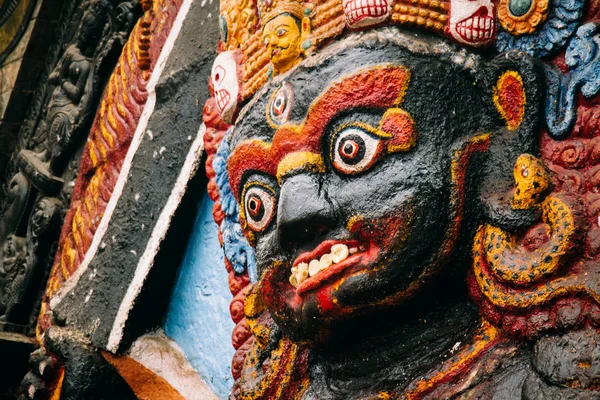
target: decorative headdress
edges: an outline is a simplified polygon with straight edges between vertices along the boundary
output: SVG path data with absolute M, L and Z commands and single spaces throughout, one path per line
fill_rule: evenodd
M 294 0 L 267 0 L 265 1 L 259 1 L 258 6 L 260 21 L 262 26 L 279 15 L 284 14 L 289 14 L 300 20 L 304 17 L 304 8 L 302 1 Z

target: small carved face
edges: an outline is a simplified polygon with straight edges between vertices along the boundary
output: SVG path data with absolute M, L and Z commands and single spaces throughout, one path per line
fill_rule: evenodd
M 236 110 L 240 94 L 240 87 L 238 77 L 237 64 L 234 53 L 230 51 L 221 53 L 215 60 L 212 69 L 211 76 L 217 107 L 220 114 L 224 121 L 230 123 Z
M 346 21 L 347 26 L 351 28 L 358 28 L 377 24 L 385 21 L 389 15 L 391 7 L 391 1 L 387 0 L 344 0 L 343 4 Z
M 84 15 L 81 25 L 82 29 L 80 29 L 77 39 L 78 46 L 82 51 L 89 50 L 95 46 L 102 32 L 103 24 L 103 15 L 100 14 L 101 11 L 87 11 Z
M 383 306 L 397 305 L 418 291 L 429 271 L 441 263 L 456 239 L 453 191 L 451 181 L 452 144 L 456 138 L 479 130 L 483 107 L 476 97 L 473 81 L 455 66 L 432 57 L 420 59 L 395 46 L 377 50 L 360 48 L 329 59 L 323 66 L 297 68 L 284 82 L 274 83 L 237 123 L 231 142 L 233 151 L 227 162 L 231 185 L 240 205 L 242 224 L 247 235 L 255 247 L 260 289 L 274 319 L 289 335 L 311 341 L 324 337 L 343 320 L 363 315 Z M 274 114 L 286 117 L 274 119 Z
M 489 43 L 495 38 L 496 32 L 496 5 L 490 0 L 450 0 L 450 12 L 449 24 L 447 30 L 451 37 L 457 41 L 472 46 L 483 45 Z
M 286 71 L 292 67 L 300 58 L 303 52 L 302 47 L 302 32 L 301 23 L 289 14 L 281 14 L 266 23 L 263 29 L 263 40 L 276 73 L 281 73 Z

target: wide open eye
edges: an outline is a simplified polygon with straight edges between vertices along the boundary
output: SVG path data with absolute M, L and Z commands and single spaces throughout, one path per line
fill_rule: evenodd
M 262 186 L 250 186 L 245 192 L 244 197 L 244 210 L 247 222 L 251 229 L 255 231 L 262 231 L 267 227 L 273 218 L 275 211 L 275 202 L 274 193 Z
M 353 174 L 361 172 L 369 168 L 375 161 L 378 154 L 381 141 L 379 138 L 374 137 L 365 130 L 356 126 L 352 126 L 342 129 L 338 134 L 332 149 L 332 158 L 334 167 L 340 172 L 347 174 Z
M 284 124 L 288 119 L 293 103 L 293 88 L 289 83 L 283 82 L 280 88 L 273 95 L 268 106 L 268 122 L 274 127 Z

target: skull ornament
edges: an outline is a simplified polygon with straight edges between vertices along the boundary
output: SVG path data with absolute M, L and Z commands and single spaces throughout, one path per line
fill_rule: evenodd
M 450 0 L 450 13 L 449 24 L 447 28 L 447 33 L 458 42 L 472 46 L 478 46 L 488 44 L 495 38 L 496 32 L 496 7 L 491 0 Z
M 224 52 L 217 56 L 212 67 L 211 78 L 218 110 L 223 120 L 230 124 L 236 111 L 241 91 L 238 76 L 238 65 L 236 61 L 236 56 L 234 51 Z
M 347 26 L 351 28 L 359 28 L 380 23 L 385 21 L 389 15 L 390 11 L 390 0 L 344 0 L 343 3 L 345 17 Z

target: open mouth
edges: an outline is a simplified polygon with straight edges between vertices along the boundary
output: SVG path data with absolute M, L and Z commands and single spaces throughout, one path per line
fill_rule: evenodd
M 386 0 L 352 0 L 345 2 L 344 6 L 347 23 L 351 26 L 366 18 L 378 18 L 386 16 L 389 10 L 388 1 Z
M 289 45 L 286 47 L 278 46 L 274 48 L 271 52 L 270 58 L 276 57 L 278 55 L 284 50 L 286 50 L 290 47 Z
M 296 293 L 300 294 L 314 289 L 335 276 L 337 276 L 350 267 L 365 264 L 366 259 L 371 259 L 372 251 L 369 251 L 375 247 L 360 242 L 356 240 L 341 241 L 337 240 L 329 240 L 323 242 L 312 251 L 304 253 L 298 256 L 292 265 L 289 281 L 296 289 Z
M 220 112 L 222 113 L 229 102 L 231 97 L 228 91 L 224 89 L 223 89 L 216 91 L 216 96 L 217 108 L 218 106 Z
M 488 15 L 487 7 L 481 7 L 479 10 L 469 17 L 455 24 L 457 32 L 463 40 L 473 43 L 492 39 L 494 35 L 496 26 L 495 25 L 494 17 Z

